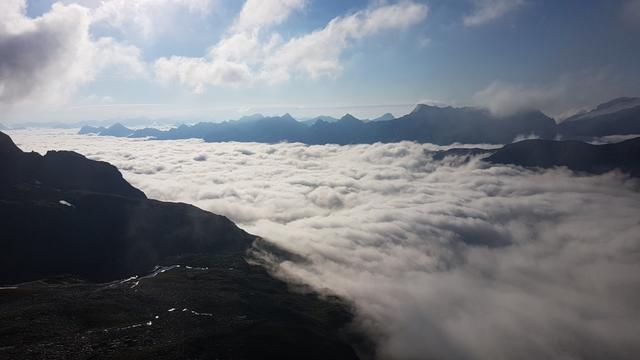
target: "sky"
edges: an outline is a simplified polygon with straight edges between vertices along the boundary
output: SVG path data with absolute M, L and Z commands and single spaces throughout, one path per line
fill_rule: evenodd
M 485 106 L 498 115 L 536 107 L 559 119 L 618 96 L 640 96 L 640 0 L 352 0 L 330 1 L 308 0 L 69 0 L 3 0 L 0 4 L 0 122 L 7 124 L 59 121 L 65 122 L 133 118 L 180 119 L 194 121 L 221 121 L 255 113 L 276 115 L 288 112 L 297 118 L 325 115 L 340 116 L 348 112 L 364 119 L 390 112 L 398 116 L 410 111 L 418 103 L 460 106 Z

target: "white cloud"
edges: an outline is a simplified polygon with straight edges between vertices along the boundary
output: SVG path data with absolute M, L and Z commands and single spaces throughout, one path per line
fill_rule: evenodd
M 477 26 L 484 25 L 502 17 L 508 13 L 513 11 L 526 3 L 524 0 L 472 0 L 474 4 L 474 12 L 464 17 L 463 22 L 465 26 Z
M 125 33 L 130 33 L 141 36 L 144 38 L 149 38 L 168 29 L 173 28 L 173 20 L 176 16 L 177 11 L 186 11 L 191 14 L 205 16 L 211 12 L 215 4 L 215 0 L 104 0 L 93 10 L 92 17 L 93 23 L 99 25 L 103 24 L 117 29 Z
M 361 325 L 376 333 L 380 358 L 497 359 L 579 358 L 634 359 L 640 350 L 640 237 L 638 182 L 614 173 L 597 176 L 578 176 L 564 169 L 537 171 L 507 166 L 490 167 L 478 161 L 465 162 L 448 159 L 434 163 L 424 151 L 438 148 L 427 144 L 404 143 L 343 146 L 308 146 L 300 144 L 206 143 L 197 140 L 157 141 L 81 136 L 57 130 L 11 132 L 15 141 L 26 150 L 70 149 L 117 165 L 128 180 L 156 199 L 187 202 L 229 217 L 248 230 L 306 258 L 307 262 L 284 262 L 278 269 L 282 276 L 342 295 L 355 303 Z
M 13 6 L 3 10 L 14 12 L 4 13 L 3 17 L 11 20 L 0 32 L 0 68 L 0 88 L 4 89 L 0 95 L 0 103 L 11 103 L 35 95 L 49 99 L 64 96 L 75 89 L 78 85 L 89 80 L 92 76 L 83 70 L 90 60 L 92 46 L 87 31 L 90 20 L 87 10 L 77 6 L 64 6 L 56 3 L 49 12 L 37 19 L 29 19 L 24 14 L 25 2 L 12 2 Z
M 160 82 L 167 84 L 174 82 L 178 82 L 192 90 L 195 94 L 203 93 L 207 86 L 215 85 L 224 86 L 229 86 L 245 84 L 250 81 L 252 76 L 249 67 L 245 64 L 220 60 L 213 62 L 209 62 L 202 58 L 194 58 L 175 56 L 168 58 L 161 58 L 156 61 L 154 66 L 156 77 Z
M 92 39 L 89 30 L 91 19 L 89 9 L 76 5 L 54 4 L 49 12 L 37 18 L 30 18 L 25 15 L 26 2 L 13 0 L 8 3 L 3 3 L 2 22 L 4 26 L 0 26 L 0 72 L 0 107 L 7 108 L 26 103 L 29 106 L 63 102 L 80 86 L 94 80 L 97 74 L 107 68 L 115 65 L 137 75 L 144 74 L 145 68 L 139 50 L 133 46 L 121 44 L 109 38 Z
M 93 44 L 94 47 L 93 62 L 94 71 L 98 72 L 109 67 L 114 66 L 120 68 L 125 76 L 147 76 L 147 64 L 143 62 L 141 50 L 135 46 L 123 44 L 116 41 L 112 38 L 104 37 L 96 40 Z
M 508 83 L 500 81 L 495 81 L 486 88 L 478 92 L 474 96 L 474 100 L 479 103 L 487 107 L 494 115 L 501 116 L 507 116 L 525 110 L 530 110 L 543 108 L 546 104 L 562 97 L 566 91 L 562 86 L 540 87 L 534 87 Z
M 233 27 L 233 31 L 240 32 L 259 30 L 266 27 L 279 24 L 286 20 L 292 12 L 303 9 L 307 2 L 306 0 L 247 0 L 244 4 L 242 9 Z
M 302 6 L 303 2 L 278 2 L 276 8 L 283 7 L 282 16 L 261 18 L 261 21 L 243 20 L 245 10 L 255 7 L 257 12 L 266 11 L 258 2 L 248 1 L 245 6 L 234 27 L 237 31 L 224 38 L 212 48 L 207 58 L 186 58 L 182 57 L 160 58 L 156 63 L 158 78 L 163 81 L 176 81 L 197 92 L 201 92 L 208 86 L 238 85 L 243 82 L 247 84 L 262 81 L 273 83 L 287 80 L 296 75 L 308 76 L 312 78 L 323 76 L 334 76 L 342 70 L 341 56 L 346 49 L 352 46 L 354 41 L 377 34 L 386 30 L 398 30 L 405 29 L 421 21 L 426 17 L 428 8 L 424 5 L 406 1 L 357 12 L 349 16 L 333 18 L 324 28 L 311 33 L 290 39 L 284 42 L 279 34 L 275 33 L 265 36 L 260 33 L 262 27 L 283 21 L 292 11 Z M 229 77 L 222 77 L 217 74 L 230 72 L 234 75 Z M 215 74 L 210 76 L 202 76 L 202 74 Z
M 285 80 L 297 73 L 307 75 L 313 78 L 325 75 L 334 75 L 342 69 L 340 58 L 345 49 L 351 46 L 353 41 L 377 34 L 386 30 L 392 30 L 405 29 L 421 21 L 426 17 L 428 9 L 425 5 L 409 2 L 402 2 L 397 4 L 381 6 L 370 10 L 360 11 L 352 15 L 333 19 L 329 24 L 322 29 L 303 36 L 291 39 L 265 60 L 260 76 L 274 82 Z

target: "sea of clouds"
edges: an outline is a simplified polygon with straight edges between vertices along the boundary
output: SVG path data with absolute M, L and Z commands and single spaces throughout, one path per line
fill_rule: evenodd
M 90 158 L 112 162 L 122 171 L 126 179 L 154 199 L 188 202 L 232 219 L 243 228 L 303 257 L 308 261 L 287 261 L 279 265 L 279 275 L 346 297 L 357 306 L 358 323 L 377 337 L 379 358 L 418 359 L 637 358 L 640 351 L 640 183 L 615 172 L 598 176 L 576 175 L 565 169 L 538 171 L 509 166 L 491 166 L 478 159 L 467 162 L 454 158 L 434 162 L 427 153 L 442 147 L 408 142 L 349 146 L 309 146 L 301 144 L 205 143 L 198 140 L 160 141 L 76 135 L 67 130 L 22 130 L 8 132 L 23 150 L 45 152 L 49 149 L 75 150 Z

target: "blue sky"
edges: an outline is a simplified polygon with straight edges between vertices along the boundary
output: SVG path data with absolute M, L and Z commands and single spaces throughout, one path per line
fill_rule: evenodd
M 0 8 L 0 75 L 0 110 L 5 114 L 2 122 L 41 121 L 70 121 L 135 117 L 223 120 L 257 112 L 269 115 L 289 112 L 298 117 L 326 114 L 336 116 L 349 112 L 361 117 L 373 117 L 388 111 L 401 116 L 418 103 L 486 106 L 499 115 L 535 106 L 558 118 L 617 96 L 640 96 L 640 0 L 414 0 L 398 1 L 254 0 L 246 1 L 200 0 L 67 0 L 54 5 L 48 0 L 5 0 Z

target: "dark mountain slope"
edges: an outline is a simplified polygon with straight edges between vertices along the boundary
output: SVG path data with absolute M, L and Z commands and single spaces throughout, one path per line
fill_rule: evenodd
M 147 359 L 151 360 L 204 359 L 358 359 L 353 349 L 342 339 L 349 335 L 342 327 L 352 319 L 348 306 L 334 298 L 322 300 L 310 292 L 291 292 L 286 283 L 273 278 L 260 266 L 250 265 L 238 254 L 216 254 L 171 258 L 160 264 L 166 271 L 151 277 L 101 284 L 94 284 L 67 278 L 59 278 L 23 284 L 16 289 L 0 290 L 0 359 L 24 359 L 72 360 L 99 359 Z
M 374 124 L 366 123 L 356 118 L 349 114 L 347 114 L 335 122 L 327 122 L 323 120 L 318 120 L 315 124 L 311 126 L 303 142 L 310 144 L 324 144 L 331 143 L 344 145 L 351 144 L 372 143 L 376 141 Z
M 54 188 L 60 190 L 77 190 L 123 196 L 138 199 L 146 199 L 144 193 L 130 185 L 113 165 L 105 162 L 89 160 L 77 153 L 66 151 L 49 151 L 46 155 L 42 156 L 36 153 L 25 153 L 18 149 L 10 138 L 5 133 L 0 133 L 0 184 L 14 186 L 20 183 L 31 186 L 37 185 L 38 189 L 47 188 Z
M 535 167 L 548 168 L 556 166 L 565 166 L 572 170 L 599 174 L 618 169 L 635 177 L 640 176 L 640 137 L 614 144 L 594 145 L 577 141 L 528 140 L 506 145 L 487 158 L 487 161 L 494 163 L 511 164 L 528 167 Z
M 30 280 L 61 273 L 68 273 L 94 280 L 108 280 L 148 271 L 164 257 L 184 253 L 194 253 L 224 250 L 242 251 L 250 246 L 253 237 L 238 228 L 226 218 L 206 212 L 189 205 L 148 200 L 143 193 L 126 182 L 116 168 L 107 163 L 89 160 L 73 152 L 49 152 L 44 156 L 34 153 L 24 153 L 17 148 L 8 136 L 0 133 L 0 225 L 2 231 L 2 245 L 4 250 L 0 254 L 0 284 Z
M 0 133 L 0 359 L 256 359 L 357 359 L 354 349 L 345 342 L 342 329 L 353 319 L 349 307 L 335 298 L 321 299 L 307 289 L 302 293 L 290 292 L 289 285 L 271 276 L 260 266 L 251 264 L 245 260 L 256 237 L 246 233 L 226 218 L 181 203 L 167 203 L 146 199 L 143 193 L 127 184 L 115 167 L 68 152 L 50 152 L 45 155 L 21 152 L 6 134 Z M 108 283 L 87 282 L 113 280 Z
M 598 106 L 594 109 L 585 113 L 576 115 L 558 124 L 558 130 L 561 135 L 566 138 L 581 138 L 598 137 L 612 135 L 619 135 L 640 134 L 640 98 L 618 98 Z
M 525 112 L 505 118 L 494 118 L 487 110 L 474 108 L 459 108 L 419 105 L 411 113 L 395 120 L 376 122 L 376 138 L 384 142 L 393 142 L 407 140 L 445 145 L 457 142 L 462 143 L 506 143 L 510 142 L 519 135 L 536 135 L 543 138 L 553 138 L 556 133 L 554 120 L 537 111 Z

